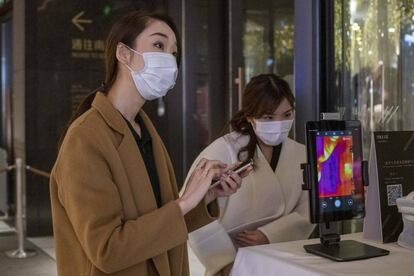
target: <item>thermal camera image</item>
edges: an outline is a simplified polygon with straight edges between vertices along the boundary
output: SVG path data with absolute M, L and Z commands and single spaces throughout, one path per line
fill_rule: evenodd
M 328 197 L 347 196 L 351 194 L 354 187 L 353 178 L 353 152 L 352 148 L 353 144 L 353 139 L 352 135 L 318 135 L 316 141 L 317 145 L 316 149 L 317 157 L 318 183 L 319 197 Z

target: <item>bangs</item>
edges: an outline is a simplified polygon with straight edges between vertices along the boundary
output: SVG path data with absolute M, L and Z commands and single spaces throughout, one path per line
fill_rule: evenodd
M 278 108 L 284 99 L 288 101 L 293 109 L 295 100 L 294 96 L 287 82 L 274 74 L 263 74 L 252 78 L 246 87 L 243 97 L 242 108 L 244 114 L 248 117 L 259 118 L 265 115 L 273 114 Z
M 265 115 L 273 114 L 279 106 L 282 101 L 285 98 L 281 98 L 275 93 L 267 93 L 267 97 L 263 97 L 261 100 L 256 103 L 256 107 L 255 109 L 256 111 L 254 115 L 255 118 L 259 118 Z

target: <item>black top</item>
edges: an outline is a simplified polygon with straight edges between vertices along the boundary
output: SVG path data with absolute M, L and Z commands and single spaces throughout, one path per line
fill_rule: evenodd
M 134 137 L 139 149 L 146 167 L 147 172 L 149 176 L 152 188 L 158 207 L 162 206 L 161 198 L 161 194 L 158 176 L 156 168 L 153 154 L 152 143 L 151 137 L 142 120 L 139 114 L 135 117 L 135 122 L 140 126 L 141 132 L 141 137 L 137 134 L 135 130 L 128 120 L 124 119 L 127 123 Z
M 273 170 L 274 171 L 275 171 L 279 160 L 282 146 L 282 143 L 276 146 L 273 146 L 273 148 L 271 160 L 270 165 Z

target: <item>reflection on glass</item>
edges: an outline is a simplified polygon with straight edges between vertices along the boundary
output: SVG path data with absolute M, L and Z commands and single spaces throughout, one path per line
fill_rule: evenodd
M 364 154 L 368 156 L 371 131 L 380 130 L 403 130 L 414 129 L 414 27 L 414 0 L 335 0 L 335 48 L 336 92 L 337 100 L 335 106 L 338 112 L 344 113 L 345 118 L 360 119 L 364 129 Z
M 275 1 L 269 0 L 261 1 L 247 0 L 245 15 L 246 20 L 244 26 L 243 42 L 244 46 L 243 50 L 245 69 L 245 78 L 247 83 L 253 76 L 264 73 L 275 73 L 285 78 L 292 87 L 293 63 L 293 42 L 294 20 L 294 1 Z
M 209 5 L 207 0 L 203 0 L 196 3 L 198 4 L 190 7 L 197 11 L 197 20 L 193 21 L 194 29 L 199 30 L 193 34 L 193 57 L 197 66 L 194 67 L 195 73 L 191 76 L 193 79 L 193 83 L 189 88 L 191 92 L 187 99 L 188 103 L 188 107 L 191 111 L 191 116 L 188 120 L 188 128 L 192 130 L 188 135 L 190 140 L 191 148 L 190 159 L 191 163 L 198 153 L 207 146 L 212 139 L 210 116 L 210 112 L 213 108 L 209 101 L 209 83 L 209 74 L 211 74 L 209 69 L 208 58 L 210 49 L 209 46 L 210 33 L 209 24 L 209 18 L 210 14 Z

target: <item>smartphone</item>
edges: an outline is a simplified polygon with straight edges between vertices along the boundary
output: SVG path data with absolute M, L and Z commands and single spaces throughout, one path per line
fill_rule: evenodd
M 249 167 L 254 165 L 254 163 L 253 159 L 249 159 L 245 161 L 244 161 L 235 168 L 234 167 L 233 171 L 238 174 L 242 172 L 248 168 Z M 210 188 L 213 188 L 220 184 L 220 180 L 216 180 L 218 181 L 213 182 Z

